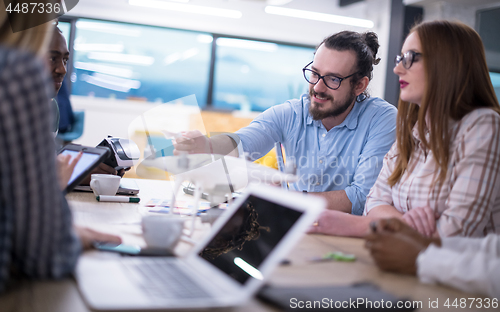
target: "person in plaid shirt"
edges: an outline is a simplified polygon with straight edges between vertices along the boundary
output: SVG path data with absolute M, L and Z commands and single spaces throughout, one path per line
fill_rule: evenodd
M 60 278 L 72 272 L 82 247 L 88 247 L 93 240 L 120 241 L 119 237 L 98 233 L 86 228 L 73 227 L 70 209 L 59 186 L 56 171 L 55 145 L 51 129 L 53 122 L 53 114 L 49 105 L 49 100 L 53 94 L 53 84 L 42 61 L 47 52 L 47 45 L 53 30 L 53 23 L 46 23 L 13 33 L 10 22 L 26 25 L 30 22 L 26 14 L 19 14 L 8 19 L 5 11 L 0 11 L 0 214 L 0 293 L 4 291 L 13 277 L 44 278 Z

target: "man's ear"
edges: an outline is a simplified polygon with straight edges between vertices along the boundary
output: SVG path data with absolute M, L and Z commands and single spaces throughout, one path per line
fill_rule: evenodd
M 366 89 L 369 83 L 369 78 L 365 76 L 358 81 L 354 89 L 356 96 L 358 96 L 363 93 Z

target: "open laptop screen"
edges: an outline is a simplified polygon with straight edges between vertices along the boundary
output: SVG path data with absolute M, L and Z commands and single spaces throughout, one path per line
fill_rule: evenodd
M 262 277 L 258 269 L 266 258 L 301 216 L 302 212 L 282 206 L 264 199 L 251 195 L 235 212 L 225 225 L 202 251 L 200 255 L 215 266 L 242 284 L 250 277 L 261 279 Z

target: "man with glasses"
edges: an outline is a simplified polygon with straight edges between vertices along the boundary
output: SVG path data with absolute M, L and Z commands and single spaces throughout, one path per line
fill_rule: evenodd
M 367 194 L 374 183 L 381 169 L 384 156 L 395 141 L 396 119 L 397 109 L 380 98 L 368 97 L 367 88 L 372 76 L 373 65 L 379 64 L 376 56 L 379 46 L 376 34 L 372 32 L 362 34 L 345 30 L 326 38 L 315 51 L 314 60 L 303 69 L 304 76 L 309 85 L 309 93 L 280 105 L 273 106 L 261 114 L 247 127 L 241 129 L 234 134 L 220 135 L 207 139 L 198 131 L 187 132 L 176 143 L 176 152 L 231 154 L 237 156 L 247 152 L 251 159 L 255 160 L 265 155 L 273 146 L 275 142 L 280 142 L 284 147 L 287 163 L 292 162 L 296 164 L 299 181 L 289 186 L 292 190 L 318 193 L 328 200 L 330 209 L 361 215 L 363 211 Z

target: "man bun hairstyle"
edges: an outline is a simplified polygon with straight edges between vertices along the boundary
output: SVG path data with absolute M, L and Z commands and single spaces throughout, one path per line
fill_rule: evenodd
M 365 41 L 372 53 L 372 64 L 374 65 L 378 65 L 381 59 L 380 58 L 376 58 L 377 53 L 380 46 L 378 42 L 378 36 L 373 32 L 367 32 L 363 34 L 365 38 Z M 372 69 L 373 71 L 373 66 Z
M 381 59 L 376 57 L 380 46 L 378 40 L 378 36 L 373 32 L 360 33 L 351 31 L 342 31 L 326 38 L 318 45 L 318 49 L 324 43 L 325 47 L 339 51 L 353 51 L 357 58 L 356 69 L 355 67 L 356 73 L 351 80 L 351 85 L 355 85 L 360 79 L 366 76 L 371 81 L 373 74 L 373 65 L 377 65 Z M 366 89 L 358 98 L 359 101 L 369 97 L 368 91 Z

